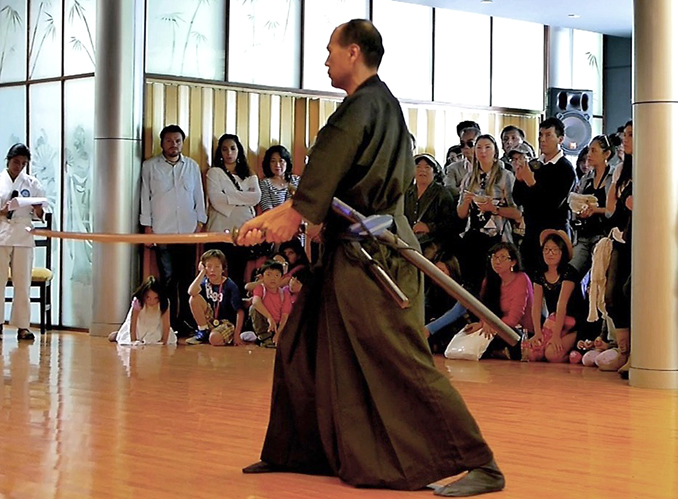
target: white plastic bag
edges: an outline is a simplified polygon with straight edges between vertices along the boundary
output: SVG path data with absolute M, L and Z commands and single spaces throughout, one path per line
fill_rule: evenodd
M 468 334 L 462 330 L 454 336 L 448 345 L 444 353 L 445 357 L 449 359 L 478 361 L 484 353 L 492 340 L 492 338 L 488 338 L 482 335 L 482 327 L 478 331 Z

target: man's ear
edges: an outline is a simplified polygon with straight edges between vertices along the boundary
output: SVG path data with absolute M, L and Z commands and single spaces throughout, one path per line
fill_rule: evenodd
M 563 136 L 565 135 L 561 136 L 560 135 L 559 140 L 558 142 L 561 146 L 564 141 L 565 136 Z
M 360 57 L 361 51 L 360 46 L 357 44 L 353 43 L 349 45 L 349 55 L 351 59 L 351 60 L 355 61 L 356 60 Z

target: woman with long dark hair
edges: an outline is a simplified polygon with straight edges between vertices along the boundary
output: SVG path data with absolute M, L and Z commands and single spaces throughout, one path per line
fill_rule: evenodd
M 499 159 L 499 152 L 495 139 L 490 135 L 480 135 L 475 142 L 475 158 L 472 171 L 463 179 L 460 187 L 461 195 L 457 208 L 457 212 L 460 218 L 467 221 L 463 237 L 462 272 L 472 291 L 476 293 L 483 276 L 485 259 L 489 248 L 502 241 L 512 242 L 512 231 L 510 220 L 520 221 L 521 213 L 514 203 L 512 195 L 515 178 L 513 174 L 504 168 Z
M 593 196 L 596 200 L 596 204 L 585 204 L 579 213 L 574 213 L 575 219 L 573 224 L 577 237 L 577 241 L 574 247 L 574 254 L 570 264 L 581 276 L 585 275 L 591 267 L 591 255 L 595 244 L 609 233 L 609 223 L 606 213 L 606 205 L 607 197 L 611 187 L 614 169 L 608 165 L 608 160 L 615 155 L 614 149 L 606 135 L 598 135 L 591 140 L 587 157 L 590 170 L 581 179 L 577 189 L 578 194 Z
M 610 370 L 619 367 L 621 375 L 625 376 L 628 372 L 628 366 L 621 366 L 627 361 L 630 354 L 630 295 L 626 290 L 630 289 L 631 269 L 631 231 L 633 188 L 632 170 L 633 138 L 633 124 L 631 120 L 625 124 L 622 139 L 622 146 L 624 150 L 623 164 L 618 167 L 619 173 L 614 175 L 607 201 L 607 210 L 611 215 L 610 221 L 612 226 L 620 231 L 624 242 L 613 240 L 613 247 L 607 273 L 605 302 L 608 314 L 613 320 L 619 357 L 601 368 Z
M 214 154 L 212 167 L 207 171 L 207 178 L 206 187 L 209 204 L 207 230 L 211 232 L 221 232 L 238 228 L 255 216 L 255 207 L 261 199 L 261 192 L 258 179 L 249 166 L 243 147 L 238 137 L 232 134 L 225 134 L 220 137 Z M 248 249 L 226 244 L 209 245 L 209 249 L 220 249 L 226 256 L 228 261 L 230 276 L 238 286 L 242 287 L 245 268 L 250 253 Z

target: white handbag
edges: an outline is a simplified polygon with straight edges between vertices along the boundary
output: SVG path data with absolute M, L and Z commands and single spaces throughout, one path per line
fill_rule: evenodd
M 477 331 L 472 333 L 466 333 L 462 330 L 454 336 L 448 345 L 444 353 L 445 357 L 449 359 L 478 361 L 485 352 L 493 338 L 488 338 L 482 334 L 482 328 Z

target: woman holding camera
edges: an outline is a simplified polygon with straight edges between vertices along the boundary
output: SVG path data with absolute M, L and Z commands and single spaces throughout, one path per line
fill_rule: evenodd
M 457 208 L 457 213 L 462 220 L 466 220 L 466 228 L 462 236 L 462 272 L 472 292 L 477 294 L 484 275 L 485 263 L 490 248 L 501 241 L 512 242 L 512 231 L 510 220 L 520 221 L 521 214 L 514 204 L 512 193 L 515 179 L 512 173 L 505 169 L 499 159 L 499 153 L 496 141 L 490 134 L 478 136 L 475 145 L 475 158 L 472 170 L 462 181 L 460 188 L 461 195 Z
M 610 226 L 606 212 L 606 204 L 613 178 L 614 169 L 608 165 L 608 161 L 614 154 L 614 150 L 606 135 L 600 135 L 593 138 L 589 144 L 588 159 L 590 170 L 582 178 L 576 190 L 579 194 L 592 196 L 596 197 L 596 203 L 585 204 L 582 210 L 574 214 L 574 220 L 573 224 L 577 238 L 574 248 L 574 255 L 570 264 L 578 272 L 580 277 L 586 274 L 591 267 L 591 254 L 596 243 L 608 233 Z

